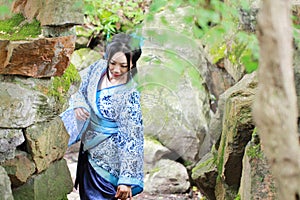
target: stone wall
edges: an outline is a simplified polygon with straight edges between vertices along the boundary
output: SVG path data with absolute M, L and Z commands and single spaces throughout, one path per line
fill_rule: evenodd
M 20 41 L 0 40 L 0 97 L 1 101 L 0 110 L 0 160 L 1 166 L 0 199 L 20 199 L 24 200 L 63 199 L 72 189 L 72 180 L 66 162 L 63 157 L 67 148 L 68 136 L 61 121 L 58 116 L 66 106 L 67 100 L 69 96 L 68 92 L 71 82 L 79 79 L 74 74 L 70 65 L 70 58 L 75 48 L 75 41 L 76 37 L 74 26 L 83 23 L 83 15 L 80 9 L 82 1 L 66 0 L 57 1 L 53 0 L 17 0 L 15 1 L 4 1 L 3 4 L 11 8 L 11 14 L 5 15 L 3 20 L 8 20 L 16 13 L 20 13 L 25 17 L 25 21 L 29 22 L 36 19 L 40 22 L 42 33 L 38 38 L 32 38 Z

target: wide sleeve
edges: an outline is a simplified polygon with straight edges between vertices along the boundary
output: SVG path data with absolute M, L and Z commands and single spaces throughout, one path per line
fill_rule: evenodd
M 81 82 L 80 86 L 78 91 L 70 97 L 69 101 L 69 105 L 68 109 L 61 114 L 60 115 L 61 118 L 67 131 L 70 136 L 68 144 L 69 146 L 79 141 L 81 137 L 82 133 L 86 127 L 88 122 L 88 120 L 84 121 L 76 119 L 74 109 L 77 108 L 83 108 L 90 112 L 90 108 L 88 104 L 86 99 L 87 91 L 87 87 L 89 83 L 89 77 L 92 69 L 94 65 L 91 66 L 85 69 L 80 72 Z
M 131 185 L 133 195 L 140 193 L 143 189 L 143 169 L 144 147 L 143 124 L 142 119 L 142 115 L 140 103 L 140 95 L 138 91 L 134 91 L 129 94 L 128 98 L 125 98 L 127 102 L 124 102 L 125 106 L 120 114 L 119 119 L 119 131 L 118 133 L 119 143 L 118 147 L 120 163 L 120 172 L 118 184 Z

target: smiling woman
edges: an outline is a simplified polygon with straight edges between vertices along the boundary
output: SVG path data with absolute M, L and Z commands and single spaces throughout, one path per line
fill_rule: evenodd
M 121 33 L 116 35 L 106 49 L 106 60 L 100 60 L 81 72 L 81 76 L 82 82 L 79 91 L 72 96 L 70 100 L 70 108 L 60 115 L 70 136 L 69 146 L 81 139 L 77 170 L 77 175 L 75 183 L 75 188 L 79 185 L 80 198 L 92 200 L 111 199 L 115 198 L 124 200 L 133 196 L 143 191 L 143 144 L 144 146 L 142 118 L 139 93 L 136 89 L 136 84 L 132 78 L 134 74 L 133 72 L 136 68 L 136 63 L 141 54 L 141 50 L 139 46 L 135 46 L 133 39 L 130 35 Z
M 131 69 L 128 66 L 132 65 L 132 62 L 130 61 L 129 65 L 128 65 L 126 57 L 124 53 L 122 52 L 116 52 L 110 60 L 108 65 L 107 72 L 104 77 L 104 80 L 106 81 L 102 81 L 102 82 L 99 89 L 101 89 L 109 87 L 115 85 L 123 84 L 127 82 L 127 78 L 129 78 L 126 76 L 127 72 Z

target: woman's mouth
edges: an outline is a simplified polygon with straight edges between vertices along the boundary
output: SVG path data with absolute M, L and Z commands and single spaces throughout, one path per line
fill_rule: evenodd
M 122 75 L 118 74 L 112 74 L 114 78 L 115 77 L 120 77 Z

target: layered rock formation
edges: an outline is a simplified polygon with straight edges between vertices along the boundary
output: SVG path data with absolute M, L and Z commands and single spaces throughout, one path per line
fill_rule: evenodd
M 68 68 L 70 64 L 70 58 L 75 48 L 75 41 L 76 37 L 73 26 L 83 23 L 83 15 L 80 11 L 80 7 L 72 1 L 61 1 L 17 0 L 12 3 L 12 13 L 21 13 L 25 18 L 26 22 L 35 19 L 40 21 L 42 33 L 38 38 L 29 38 L 17 41 L 0 40 L 0 96 L 1 100 L 0 111 L 0 155 L 1 169 L 4 168 L 10 180 L 12 191 L 7 189 L 5 194 L 1 192 L 0 199 L 15 199 L 39 200 L 44 199 L 63 199 L 72 189 L 72 180 L 66 163 L 63 157 L 67 148 L 68 136 L 58 115 L 64 108 L 70 94 L 68 92 L 73 80 L 78 80 L 76 73 L 72 72 L 72 67 Z M 2 182 L 0 187 L 8 187 L 7 183 Z M 14 14 L 6 15 L 6 20 Z M 0 174 L 4 177 L 5 173 Z

